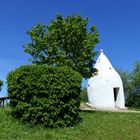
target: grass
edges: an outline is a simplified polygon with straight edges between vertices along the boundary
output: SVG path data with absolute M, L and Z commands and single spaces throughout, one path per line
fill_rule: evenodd
M 83 121 L 75 127 L 71 128 L 59 129 L 52 129 L 46 128 L 39 126 L 34 126 L 27 124 L 23 124 L 20 122 L 12 118 L 10 114 L 10 109 L 8 108 L 0 108 L 0 140 L 140 140 L 140 113 L 128 113 L 108 112 L 98 112 L 100 111 L 92 112 L 81 112 L 81 116 L 83 119 Z
M 134 107 L 136 108 L 132 107 L 128 107 L 129 111 L 130 110 L 140 111 L 140 107 Z

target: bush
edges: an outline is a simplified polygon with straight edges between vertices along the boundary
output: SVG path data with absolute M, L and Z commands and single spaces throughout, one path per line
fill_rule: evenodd
M 140 107 L 140 84 L 139 82 L 138 84 L 136 80 L 132 82 L 133 87 L 128 95 L 128 97 L 126 99 L 126 106 L 131 107 Z
M 22 66 L 18 68 L 14 71 L 10 72 L 7 77 L 8 91 L 8 92 L 10 99 L 10 104 L 12 108 L 12 115 L 17 118 L 19 118 L 23 121 L 26 122 L 30 122 L 34 124 L 44 124 L 45 126 L 52 127 L 67 127 L 72 126 L 76 124 L 80 121 L 79 110 L 80 103 L 81 75 L 78 73 L 67 67 L 60 67 L 41 65 L 25 65 L 27 66 Z
M 83 87 L 85 88 L 82 88 L 81 93 L 81 101 L 84 102 L 88 102 L 87 92 L 87 88 Z

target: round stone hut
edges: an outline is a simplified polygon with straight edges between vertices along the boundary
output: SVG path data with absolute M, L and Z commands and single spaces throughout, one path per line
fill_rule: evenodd
M 99 108 L 125 108 L 124 95 L 123 84 L 120 76 L 113 67 L 105 55 L 104 54 L 102 49 L 100 52 L 100 54 L 96 62 L 94 67 L 99 71 L 89 79 L 88 84 L 87 90 L 88 96 L 88 103 L 94 107 Z

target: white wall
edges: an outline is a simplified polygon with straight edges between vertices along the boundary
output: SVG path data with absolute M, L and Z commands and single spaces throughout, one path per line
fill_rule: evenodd
M 103 51 L 101 51 L 101 53 L 95 65 L 95 69 L 96 67 L 98 71 L 97 75 L 95 75 L 89 79 L 88 84 L 87 90 L 88 94 L 88 100 L 90 104 L 96 107 L 105 108 L 112 108 L 117 107 L 124 108 L 124 97 L 123 86 L 122 81 L 119 75 L 112 66 L 108 59 L 107 58 L 103 53 Z M 114 93 L 113 88 L 119 88 L 119 90 L 116 103 L 115 104 L 114 97 Z

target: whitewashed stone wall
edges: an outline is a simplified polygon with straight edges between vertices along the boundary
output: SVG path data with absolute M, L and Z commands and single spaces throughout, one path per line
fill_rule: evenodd
M 120 108 L 124 108 L 125 106 L 124 97 L 123 84 L 120 76 L 119 75 L 112 66 L 108 59 L 107 58 L 104 54 L 102 50 L 101 51 L 99 57 L 94 67 L 98 70 L 97 74 L 90 78 L 88 82 L 87 93 L 88 91 L 88 103 L 97 108 L 113 108 L 117 107 Z M 116 96 L 116 101 L 114 95 L 114 93 Z

